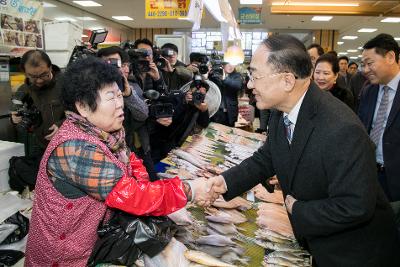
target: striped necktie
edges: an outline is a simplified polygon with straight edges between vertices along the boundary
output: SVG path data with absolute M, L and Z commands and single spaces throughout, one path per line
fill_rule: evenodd
M 285 131 L 286 137 L 289 143 L 290 145 L 291 143 L 293 134 L 292 131 L 291 127 L 292 123 L 289 119 L 287 114 L 283 118 L 283 122 L 285 127 Z
M 384 132 L 384 123 L 386 119 L 387 109 L 388 111 L 389 98 L 389 94 L 388 92 L 390 88 L 388 86 L 384 86 L 383 89 L 384 92 L 377 112 L 375 122 L 373 127 L 371 131 L 370 132 L 370 137 L 373 142 L 378 146 L 380 140 L 381 140 L 383 132 Z

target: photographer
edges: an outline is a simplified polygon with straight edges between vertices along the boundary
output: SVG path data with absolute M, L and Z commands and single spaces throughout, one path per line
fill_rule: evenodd
M 173 148 L 181 146 L 187 137 L 194 132 L 199 132 L 202 128 L 206 128 L 210 122 L 209 118 L 208 105 L 204 102 L 205 96 L 210 86 L 202 79 L 200 75 L 195 75 L 193 82 L 190 85 L 190 89 L 185 93 L 185 97 L 181 112 L 174 112 L 173 121 L 169 127 L 165 127 L 150 137 L 151 143 L 153 160 L 158 161 L 165 157 Z
M 30 50 L 23 55 L 21 59 L 21 69 L 26 76 L 25 83 L 17 89 L 12 101 L 21 103 L 14 106 L 11 115 L 12 124 L 16 125 L 18 134 L 24 136 L 26 149 L 27 153 L 26 157 L 13 158 L 10 163 L 10 169 L 15 170 L 15 177 L 10 177 L 10 186 L 15 190 L 22 191 L 25 186 L 29 185 L 32 190 L 35 183 L 38 167 L 43 154 L 50 140 L 56 133 L 64 118 L 64 110 L 60 102 L 61 85 L 62 75 L 59 68 L 51 63 L 49 56 L 44 52 L 40 50 Z M 19 181 L 13 180 L 20 176 L 24 176 L 24 181 Z M 28 137 L 33 133 L 33 138 Z
M 149 111 L 147 105 L 144 101 L 141 88 L 135 81 L 129 80 L 130 70 L 129 56 L 120 47 L 112 46 L 98 50 L 97 55 L 108 63 L 118 68 L 122 76 L 122 80 L 119 85 L 123 87 L 122 93 L 124 101 L 124 113 L 125 117 L 123 124 L 125 131 L 125 137 L 128 147 L 138 155 L 143 161 L 152 181 L 159 179 L 157 178 L 153 163 L 151 159 L 149 135 L 146 123 Z
M 193 75 L 191 71 L 187 69 L 185 64 L 177 59 L 178 53 L 178 47 L 171 43 L 165 43 L 161 48 L 161 58 L 166 59 L 165 66 L 162 70 L 164 80 L 168 87 L 169 91 L 174 90 L 179 90 L 183 85 L 187 83 L 191 80 Z
M 239 111 L 238 104 L 238 92 L 242 89 L 243 81 L 241 75 L 235 70 L 235 66 L 225 62 L 221 65 L 223 66 L 222 73 L 217 69 L 215 67 L 210 74 L 210 80 L 217 84 L 221 92 L 222 100 L 219 109 L 216 114 L 212 117 L 212 121 L 228 126 L 233 127 L 237 120 Z

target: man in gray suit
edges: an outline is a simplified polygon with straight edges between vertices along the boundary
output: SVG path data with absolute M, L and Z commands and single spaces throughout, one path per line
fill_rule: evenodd
M 322 91 L 310 80 L 312 64 L 304 45 L 296 38 L 286 35 L 276 35 L 264 40 L 255 52 L 250 65 L 251 75 L 248 86 L 253 89 L 257 102 L 257 107 L 261 109 L 275 109 L 271 115 L 268 138 L 265 144 L 252 156 L 238 165 L 207 181 L 206 188 L 210 194 L 222 193 L 225 200 L 229 200 L 245 192 L 265 179 L 276 174 L 283 192 L 286 206 L 295 235 L 299 242 L 311 252 L 318 266 L 400 266 L 399 252 L 400 248 L 392 211 L 377 181 L 373 146 L 363 126 L 351 109 L 330 94 Z

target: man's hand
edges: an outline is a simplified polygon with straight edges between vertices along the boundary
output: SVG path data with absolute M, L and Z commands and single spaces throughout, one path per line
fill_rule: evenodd
M 292 214 L 292 209 L 294 204 L 297 200 L 292 196 L 291 195 L 287 195 L 285 201 L 286 208 L 288 213 L 291 214 Z
M 174 69 L 170 62 L 165 58 L 161 56 L 159 57 L 163 59 L 164 59 L 166 63 L 166 65 L 163 69 L 167 72 L 173 72 L 174 70 Z
M 185 98 L 186 103 L 190 103 L 192 100 L 193 99 L 192 92 L 189 90 L 187 93 L 186 91 Z
M 212 192 L 218 194 L 224 194 L 227 190 L 225 180 L 223 176 L 221 175 L 217 176 L 215 176 L 208 179 L 206 185 L 206 192 Z
M 11 118 L 13 123 L 16 124 L 20 123 L 22 120 L 22 116 L 17 116 L 18 113 L 16 111 L 12 111 L 11 114 Z
M 208 110 L 208 106 L 207 103 L 203 102 L 204 103 L 196 104 L 195 103 L 196 108 L 200 110 L 202 112 L 204 112 Z
M 199 72 L 198 66 L 195 64 L 191 64 L 186 67 L 186 68 L 192 72 L 195 73 Z
M 190 182 L 190 183 L 192 190 L 192 198 L 195 203 L 200 206 L 206 207 L 211 205 L 219 196 L 219 195 L 212 191 L 214 190 L 206 191 L 206 189 L 207 179 L 203 178 L 198 178 L 194 180 Z
M 154 62 L 150 62 L 149 64 L 150 70 L 151 71 L 147 72 L 151 77 L 154 81 L 156 81 L 160 79 L 160 75 L 157 67 L 155 63 Z
M 132 91 L 132 90 L 129 84 L 128 80 L 125 76 L 121 76 L 123 77 L 124 85 L 124 92 L 123 90 L 122 95 L 126 97 L 131 95 Z
M 172 117 L 169 117 L 165 118 L 158 118 L 156 121 L 160 124 L 166 127 L 168 127 L 172 122 Z
M 49 131 L 50 131 L 52 132 L 44 137 L 47 140 L 51 140 L 51 138 L 55 135 L 58 130 L 59 129 L 57 125 L 53 124 L 49 129 Z

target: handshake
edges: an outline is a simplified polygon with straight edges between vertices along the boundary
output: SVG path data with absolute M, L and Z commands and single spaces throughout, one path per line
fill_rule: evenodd
M 200 206 L 206 207 L 211 205 L 215 200 L 219 198 L 219 196 L 227 191 L 226 184 L 223 176 L 219 175 L 208 179 L 203 178 L 199 178 L 194 180 L 190 182 L 192 193 L 192 201 Z

